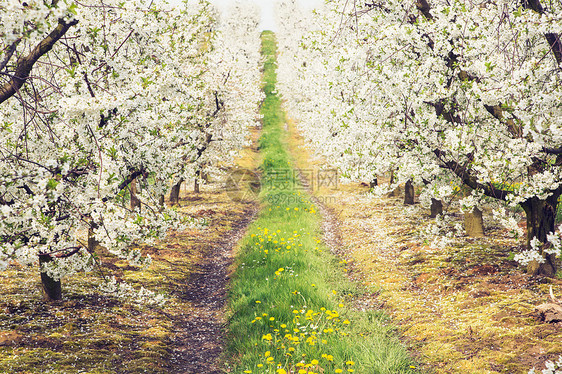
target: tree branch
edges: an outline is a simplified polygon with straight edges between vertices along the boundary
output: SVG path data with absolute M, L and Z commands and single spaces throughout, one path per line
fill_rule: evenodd
M 145 172 L 142 170 L 135 170 L 130 174 L 128 178 L 123 181 L 118 187 L 117 190 L 120 191 L 124 189 L 126 187 L 134 180 L 139 176 L 143 174 Z M 107 202 L 110 198 L 111 197 L 107 196 L 102 199 L 103 202 Z
M 477 181 L 477 178 L 471 174 L 470 170 L 466 167 L 453 160 L 449 161 L 445 161 L 445 152 L 438 150 L 434 150 L 433 152 L 446 168 L 453 172 L 458 177 L 463 181 L 463 183 L 475 190 L 481 190 L 487 196 L 506 201 L 510 191 L 504 190 L 497 188 L 491 183 L 484 184 Z
M 51 50 L 55 43 L 63 37 L 70 28 L 78 23 L 78 20 L 71 20 L 69 23 L 60 18 L 59 21 L 58 26 L 44 39 L 26 56 L 18 59 L 16 69 L 11 80 L 0 87 L 0 104 L 7 100 L 17 92 L 21 88 L 28 78 L 31 71 L 35 63 L 45 54 Z

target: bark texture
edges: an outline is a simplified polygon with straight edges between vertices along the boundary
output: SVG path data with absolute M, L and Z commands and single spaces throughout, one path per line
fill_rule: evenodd
M 411 205 L 415 204 L 415 192 L 412 180 L 408 180 L 405 185 L 404 202 L 405 205 Z
M 140 210 L 141 208 L 141 202 L 137 195 L 138 192 L 137 181 L 136 179 L 131 182 L 130 187 L 130 206 L 131 210 L 135 210 L 136 209 Z
M 430 209 L 431 211 L 430 216 L 431 218 L 435 218 L 443 213 L 443 204 L 441 200 L 436 199 L 432 198 L 431 201 L 431 205 Z
M 537 198 L 531 198 L 521 205 L 526 212 L 527 226 L 527 245 L 530 249 L 531 240 L 536 237 L 541 243 L 547 243 L 547 234 L 555 232 L 555 224 L 559 193 L 554 193 L 545 200 L 540 200 Z M 550 277 L 554 276 L 557 270 L 556 255 L 544 253 L 544 248 L 541 248 L 541 253 L 545 259 L 545 263 L 540 263 L 533 261 L 529 264 L 527 270 L 529 274 L 536 275 L 544 275 Z
M 43 270 L 43 265 L 53 261 L 53 258 L 48 254 L 39 254 L 39 261 L 41 269 L 41 281 L 45 296 L 49 301 L 54 301 L 62 299 L 62 289 L 60 280 L 56 280 L 51 277 L 45 272 Z
M 27 56 L 19 58 L 17 62 L 14 74 L 9 81 L 0 87 L 0 104 L 2 103 L 18 92 L 28 79 L 35 63 L 44 55 L 51 50 L 55 43 L 63 37 L 70 28 L 78 23 L 77 19 L 69 22 L 67 22 L 61 19 L 55 29 L 32 50 Z
M 177 183 L 173 185 L 170 194 L 170 203 L 171 205 L 178 204 L 179 206 L 179 197 L 181 186 L 184 181 L 183 179 L 180 179 Z
M 401 192 L 401 188 L 399 187 L 398 187 L 389 193 L 388 194 L 389 197 L 395 197 L 400 196 Z M 391 171 L 389 184 L 392 185 L 395 181 L 395 175 L 393 171 L 392 173 Z
M 471 213 L 465 213 L 464 217 L 465 229 L 469 237 L 483 237 L 484 235 L 483 220 L 482 211 L 475 207 Z

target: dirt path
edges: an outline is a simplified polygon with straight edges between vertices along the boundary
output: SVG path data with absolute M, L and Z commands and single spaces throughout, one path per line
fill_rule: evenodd
M 171 373 L 192 374 L 216 374 L 223 373 L 219 359 L 223 351 L 223 340 L 226 324 L 224 310 L 226 306 L 227 286 L 229 278 L 228 272 L 233 259 L 232 251 L 236 244 L 244 235 L 247 228 L 254 218 L 257 212 L 257 207 L 253 204 L 248 204 L 239 220 L 235 221 L 230 229 L 221 234 L 219 240 L 198 243 L 204 247 L 201 252 L 202 257 L 186 282 L 186 287 L 182 291 L 182 299 L 191 303 L 192 308 L 174 319 L 175 331 L 173 342 L 174 350 L 171 354 L 170 362 L 171 366 Z M 212 226 L 208 230 L 219 230 Z

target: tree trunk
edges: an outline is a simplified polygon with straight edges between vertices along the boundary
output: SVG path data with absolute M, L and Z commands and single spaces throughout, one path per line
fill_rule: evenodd
M 436 199 L 432 198 L 431 201 L 431 211 L 430 216 L 431 218 L 435 218 L 443 213 L 443 204 L 441 200 Z
M 56 280 L 51 277 L 45 272 L 43 270 L 43 265 L 53 261 L 51 255 L 47 254 L 39 254 L 39 260 L 41 271 L 41 279 L 42 285 L 46 298 L 50 301 L 61 300 L 62 296 L 61 280 Z
M 394 189 L 394 190 L 389 193 L 388 192 L 388 197 L 396 197 L 400 195 L 401 191 L 400 187 L 398 187 Z M 389 185 L 392 185 L 395 181 L 395 175 L 393 170 L 390 175 L 390 180 Z
M 90 253 L 94 253 L 99 243 L 95 238 L 94 234 L 94 230 L 96 227 L 96 225 L 94 223 L 88 230 L 88 252 Z
M 200 193 L 200 185 L 199 181 L 201 177 L 201 169 L 200 169 L 196 171 L 194 182 L 194 193 Z
M 466 232 L 469 237 L 484 237 L 483 220 L 482 212 L 479 208 L 475 207 L 471 213 L 465 213 L 464 218 L 465 228 Z
M 181 186 L 184 180 L 182 179 L 180 179 L 177 183 L 173 185 L 170 194 L 170 203 L 171 205 L 178 204 L 179 206 L 179 197 Z
M 545 200 L 541 200 L 535 197 L 528 200 L 521 204 L 526 213 L 527 223 L 527 245 L 529 249 L 531 241 L 535 237 L 542 243 L 547 243 L 547 234 L 555 232 L 555 224 L 559 193 L 554 193 Z M 550 277 L 554 276 L 557 270 L 556 257 L 555 255 L 545 253 L 542 247 L 540 253 L 545 257 L 545 262 L 540 264 L 534 260 L 528 264 L 527 272 L 532 275 L 542 275 Z
M 412 180 L 408 180 L 405 185 L 405 193 L 404 204 L 407 205 L 411 205 L 415 204 L 415 191 Z
M 137 188 L 137 181 L 135 178 L 130 184 L 130 206 L 131 210 L 134 210 L 138 208 L 140 211 L 141 207 L 141 202 L 139 198 L 137 196 L 138 189 Z

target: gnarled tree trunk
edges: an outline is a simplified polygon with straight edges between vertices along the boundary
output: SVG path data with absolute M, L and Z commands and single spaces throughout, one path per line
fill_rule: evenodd
M 415 204 L 415 192 L 412 180 L 408 180 L 405 185 L 405 191 L 404 204 L 407 205 L 411 205 Z
M 200 179 L 204 178 L 204 173 L 202 173 L 201 169 L 198 169 L 196 172 L 194 182 L 194 193 L 200 193 Z
M 181 186 L 184 181 L 183 179 L 180 179 L 177 183 L 172 186 L 170 194 L 170 205 L 179 204 L 179 197 Z
M 93 226 L 88 229 L 88 252 L 90 253 L 94 253 L 96 249 L 99 244 L 99 242 L 95 239 L 94 230 L 97 226 L 96 224 L 92 224 L 92 225 Z
M 400 195 L 401 194 L 401 190 L 399 186 L 392 191 L 389 194 L 388 192 L 388 197 L 396 197 Z M 392 185 L 395 181 L 395 174 L 393 170 L 390 175 L 390 178 L 389 185 Z
M 431 211 L 430 216 L 431 218 L 435 218 L 443 213 L 443 205 L 442 201 L 437 199 L 431 198 L 431 205 L 430 209 Z
M 43 265 L 53 261 L 52 255 L 47 254 L 39 254 L 39 262 L 41 270 L 41 279 L 42 285 L 46 298 L 50 301 L 60 300 L 62 297 L 62 289 L 60 280 L 56 280 L 49 276 L 47 272 L 43 271 Z
M 559 193 L 554 193 L 545 200 L 541 200 L 535 197 L 528 200 L 521 204 L 526 213 L 527 223 L 527 245 L 530 249 L 531 240 L 536 237 L 541 243 L 547 243 L 547 234 L 555 232 L 555 226 L 556 214 L 558 203 Z M 536 275 L 542 275 L 550 277 L 554 276 L 557 270 L 556 257 L 555 255 L 545 253 L 541 248 L 541 254 L 545 257 L 545 262 L 540 264 L 536 261 L 529 262 L 527 270 L 529 274 Z
M 468 212 L 464 214 L 464 218 L 465 228 L 466 232 L 469 237 L 484 237 L 483 218 L 482 212 L 479 208 L 475 207 L 472 212 Z
M 138 208 L 140 211 L 141 207 L 141 202 L 137 195 L 138 190 L 137 187 L 137 181 L 135 178 L 130 184 L 130 206 L 131 210 L 134 210 Z

